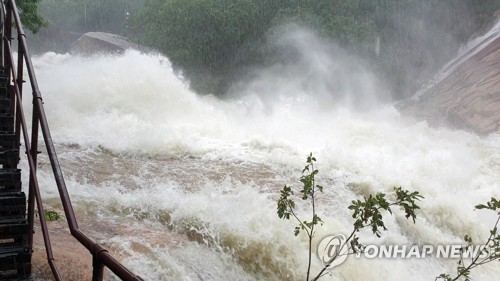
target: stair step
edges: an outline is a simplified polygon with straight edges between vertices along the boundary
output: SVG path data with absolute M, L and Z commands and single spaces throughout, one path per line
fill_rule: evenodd
M 25 213 L 26 205 L 26 198 L 25 193 L 21 192 L 22 193 L 5 195 L 0 193 L 0 207 L 0 215 L 14 215 L 23 214 Z M 0 216 L 0 223 L 2 223 L 3 218 L 4 217 Z
M 13 112 L 13 108 L 11 108 L 11 102 L 10 98 L 3 95 L 0 95 L 0 113 L 5 114 L 12 114 Z
M 26 218 L 24 214 L 19 214 L 15 215 L 9 215 L 1 216 L 0 219 L 0 225 L 5 224 L 13 224 L 21 222 L 24 223 L 26 222 Z M 1 241 L 0 244 L 1 246 Z
M 24 196 L 19 194 L 23 193 L 25 192 L 19 191 L 8 190 L 2 191 L 0 188 L 0 197 L 7 197 L 12 196 L 10 197 Z M 0 170 L 1 172 L 1 168 Z
M 2 87 L 0 85 L 0 98 L 2 98 L 6 99 L 10 98 L 10 95 L 8 90 L 6 89 L 8 88 Z
M 8 80 L 8 76 L 7 74 L 3 72 L 3 69 L 0 73 L 0 86 L 5 86 L 7 85 L 9 81 Z
M 13 192 L 20 192 L 22 189 L 21 182 L 19 182 L 13 185 L 0 186 L 0 194 L 8 193 Z
M 0 109 L 9 109 L 10 111 L 11 105 L 11 100 L 8 98 L 3 97 L 1 98 L 0 99 Z
M 7 87 L 1 86 L 0 87 L 0 98 L 7 99 L 11 98 L 10 97 L 10 94 Z
M 14 128 L 13 117 L 9 116 L 4 117 L 6 118 L 10 118 L 12 119 L 12 123 L 6 122 L 2 122 L 0 119 L 0 132 L 7 132 L 12 133 L 14 132 Z M 2 118 L 1 116 L 0 118 Z
M 20 180 L 20 174 L 21 170 L 19 169 L 0 169 L 0 184 L 7 181 L 8 182 L 13 181 Z
M 0 187 L 3 187 L 7 189 L 15 188 L 20 187 L 21 174 L 21 170 L 19 169 L 0 169 Z
M 8 87 L 10 83 L 8 75 L 2 73 L 1 75 L 0 73 L 0 97 L 3 97 L 10 98 Z
M 5 275 L 1 273 L 0 274 L 0 280 L 7 281 L 33 281 L 34 279 L 30 277 L 25 274 L 21 276 L 19 274 L 15 274 Z M 41 279 L 37 279 L 35 280 L 39 280 Z
M 15 165 L 19 160 L 19 153 L 17 149 L 7 149 L 3 150 L 0 150 L 0 164 L 3 165 L 8 165 L 11 167 Z
M 14 133 L 12 132 L 7 132 L 3 131 L 5 132 L 0 132 L 0 147 L 9 148 L 16 148 L 16 137 Z
M 28 252 L 29 254 L 29 247 L 24 243 L 5 243 L 7 244 L 2 244 L 2 246 L 0 249 L 0 257 L 6 256 L 10 256 L 10 254 L 15 253 L 21 253 Z
M 26 245 L 18 243 L 11 243 L 5 244 L 0 248 L 0 270 L 7 274 L 0 273 L 0 280 L 25 280 L 29 275 L 31 268 L 31 251 Z M 15 278 L 17 279 L 10 279 Z
M 11 114 L 1 114 L 0 117 L 0 131 L 9 132 L 13 132 L 14 130 L 14 116 Z
M 34 279 L 30 277 L 25 275 L 21 276 L 17 274 L 5 275 L 4 275 L 0 273 L 0 280 L 11 281 L 33 281 Z M 35 280 L 40 280 L 38 279 L 37 279 Z
M 12 239 L 16 240 L 21 239 L 28 234 L 29 228 L 27 221 L 22 223 L 1 224 L 0 227 L 0 239 Z

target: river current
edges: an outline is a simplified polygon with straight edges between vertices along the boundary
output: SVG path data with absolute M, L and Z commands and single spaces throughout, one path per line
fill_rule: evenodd
M 474 209 L 475 205 L 500 194 L 500 134 L 481 137 L 465 131 L 431 127 L 425 122 L 404 117 L 386 97 L 383 85 L 367 69 L 343 62 L 344 54 L 330 55 L 334 51 L 318 43 L 316 48 L 302 53 L 302 58 L 291 65 L 279 65 L 258 71 L 250 78 L 235 85 L 228 96 L 199 95 L 189 90 L 188 82 L 172 69 L 168 58 L 129 51 L 122 55 L 100 55 L 86 58 L 74 55 L 47 53 L 34 60 L 49 122 L 72 200 L 79 218 L 99 242 L 118 254 L 126 265 L 146 280 L 304 280 L 307 263 L 307 237 L 293 234 L 295 222 L 279 220 L 276 211 L 276 200 L 284 184 L 300 187 L 299 176 L 310 151 L 317 157 L 318 179 L 326 191 L 318 197 L 318 211 L 325 224 L 318 229 L 314 246 L 326 235 L 351 233 L 353 220 L 347 207 L 351 201 L 379 191 L 390 193 L 396 185 L 425 195 L 415 224 L 397 210 L 385 217 L 388 230 L 379 239 L 368 233 L 360 233 L 362 242 L 380 244 L 417 245 L 463 244 L 462 237 L 467 233 L 476 241 L 485 241 L 496 215 Z M 438 274 L 454 272 L 457 259 L 422 258 L 398 259 L 349 257 L 346 262 L 334 268 L 324 280 L 433 280 Z M 39 172 L 43 195 L 48 205 L 58 208 L 58 194 L 50 175 L 50 167 L 42 153 Z M 495 281 L 500 275 L 499 266 L 487 265 L 474 270 L 474 280 Z M 309 215 L 308 204 L 299 204 L 299 214 Z M 317 257 L 313 256 L 313 272 L 318 272 L 321 265 Z

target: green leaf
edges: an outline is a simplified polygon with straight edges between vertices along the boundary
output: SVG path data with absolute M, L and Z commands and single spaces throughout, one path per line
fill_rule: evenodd
M 45 220 L 50 221 L 62 221 L 63 219 L 58 212 L 50 210 L 45 210 L 44 213 Z

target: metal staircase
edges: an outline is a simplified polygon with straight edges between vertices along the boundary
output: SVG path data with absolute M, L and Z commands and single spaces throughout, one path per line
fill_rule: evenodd
M 31 259 L 33 243 L 35 211 L 37 212 L 48 261 L 55 280 L 64 280 L 58 270 L 52 250 L 48 228 L 45 220 L 43 203 L 37 177 L 37 161 L 39 134 L 40 132 L 46 149 L 71 235 L 91 253 L 93 266 L 92 281 L 103 280 L 105 267 L 122 280 L 144 280 L 134 274 L 120 263 L 104 248 L 90 239 L 79 228 L 56 153 L 45 114 L 42 97 L 37 82 L 15 0 L 0 0 L 0 166 L 0 280 L 33 280 Z M 28 75 L 33 107 L 30 135 L 22 104 L 25 71 Z M 23 169 L 23 173 L 29 174 L 28 189 L 21 184 L 21 172 L 18 168 L 22 147 L 29 167 Z M 17 44 L 13 44 L 13 34 L 17 37 Z M 13 49 L 13 45 L 18 46 L 15 53 Z
M 21 191 L 21 184 L 20 171 L 17 167 L 19 160 L 19 147 L 15 132 L 14 113 L 14 103 L 9 90 L 9 81 L 8 76 L 2 68 L 0 71 L 0 163 L 2 166 L 0 170 L 0 279 L 13 280 L 24 280 L 29 278 L 31 274 L 31 248 L 28 242 L 30 228 L 29 227 L 26 214 L 27 204 L 25 193 Z

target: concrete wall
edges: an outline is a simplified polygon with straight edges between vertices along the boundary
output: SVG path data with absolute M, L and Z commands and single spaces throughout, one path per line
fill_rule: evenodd
M 427 120 L 431 123 L 439 125 L 450 125 L 454 127 L 473 131 L 483 135 L 500 131 L 500 16 L 496 24 L 484 34 L 472 40 L 470 46 L 466 46 L 465 51 L 447 66 L 429 89 L 423 91 L 413 103 L 404 107 L 404 110 Z

